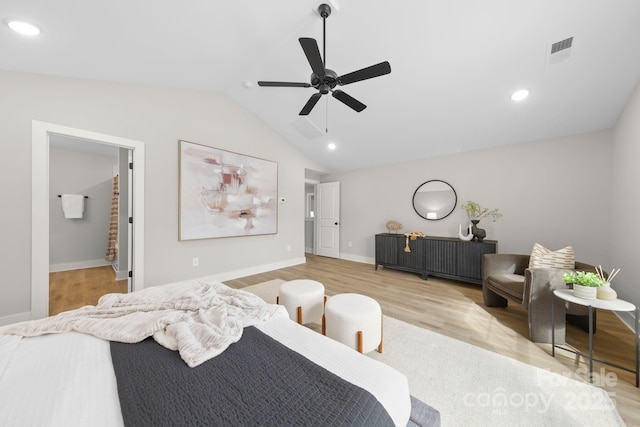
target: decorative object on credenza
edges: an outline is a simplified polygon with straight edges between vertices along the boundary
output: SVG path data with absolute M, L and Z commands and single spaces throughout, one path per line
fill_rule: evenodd
M 592 272 L 577 271 L 575 272 L 568 272 L 563 275 L 563 281 L 566 283 L 571 283 L 573 286 L 573 290 L 574 296 L 585 299 L 597 299 L 597 289 L 606 282 L 599 274 Z
M 411 250 L 409 246 L 409 240 L 415 240 L 419 237 L 425 238 L 425 234 L 422 232 L 407 232 L 409 233 L 405 233 L 405 240 L 406 244 L 404 250 L 404 252 L 411 252 Z
M 482 208 L 478 203 L 469 200 L 468 202 L 459 206 L 466 211 L 468 217 L 472 224 L 473 240 L 476 241 L 482 242 L 486 236 L 486 231 L 476 226 L 482 218 L 489 217 L 491 218 L 493 223 L 503 216 L 496 207 L 495 209 Z
M 472 226 L 473 240 L 476 241 L 482 242 L 486 236 L 486 230 L 485 230 L 481 228 L 477 227 L 479 220 L 471 220 Z
M 393 220 L 389 220 L 386 224 L 386 228 L 390 231 L 389 232 L 395 231 L 397 234 L 397 231 L 403 228 L 403 226 L 402 224 L 398 222 Z
M 440 220 L 450 215 L 457 205 L 457 194 L 451 185 L 444 181 L 440 180 L 429 180 L 420 185 L 415 191 L 413 195 L 412 202 L 415 212 L 422 218 L 432 221 Z
M 272 234 L 277 233 L 277 223 L 278 171 L 276 162 L 248 156 L 185 141 L 179 141 L 179 240 L 187 240 L 226 237 Z
M 617 295 L 616 291 L 612 289 L 610 285 L 613 279 L 617 274 L 621 270 L 613 268 L 612 273 L 606 276 L 600 264 L 599 266 L 595 268 L 597 273 L 601 279 L 604 283 L 597 288 L 597 299 L 603 300 L 612 301 L 617 299 Z
M 474 236 L 472 229 L 472 225 L 470 223 L 468 226 L 468 231 L 466 236 L 462 234 L 462 226 L 460 223 L 459 227 L 459 231 L 458 236 L 460 240 L 467 241 L 471 241 Z

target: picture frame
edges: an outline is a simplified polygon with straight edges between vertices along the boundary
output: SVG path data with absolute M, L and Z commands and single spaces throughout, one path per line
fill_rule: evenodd
M 275 162 L 179 139 L 179 241 L 258 235 L 277 234 L 278 212 L 278 164 Z

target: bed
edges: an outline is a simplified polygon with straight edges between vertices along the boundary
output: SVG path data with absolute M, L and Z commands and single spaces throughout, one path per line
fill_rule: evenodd
M 218 282 L 189 281 L 151 288 L 129 294 L 109 294 L 96 305 L 44 319 L 0 327 L 0 424 L 16 426 L 49 425 L 53 426 L 194 425 L 317 425 L 320 419 L 322 425 L 440 425 L 437 411 L 411 397 L 405 376 L 385 365 L 291 321 L 283 307 L 266 303 L 253 294 L 229 288 Z M 207 308 L 189 306 L 208 299 Z M 140 296 L 149 305 L 140 305 Z

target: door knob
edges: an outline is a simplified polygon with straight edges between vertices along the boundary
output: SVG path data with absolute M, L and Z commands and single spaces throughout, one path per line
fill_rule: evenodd
M 336 227 L 338 224 L 338 222 L 335 222 Z

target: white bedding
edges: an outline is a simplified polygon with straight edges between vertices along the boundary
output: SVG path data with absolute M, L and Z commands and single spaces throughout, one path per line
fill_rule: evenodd
M 72 332 L 26 338 L 10 335 L 0 335 L 0 425 L 23 426 L 122 426 L 122 420 L 108 341 L 80 333 Z M 406 426 L 411 410 L 408 383 L 405 376 L 384 364 L 362 355 L 343 345 L 295 323 L 287 318 L 277 316 L 255 326 L 260 330 L 328 370 L 373 394 L 385 408 L 397 426 Z
M 123 425 L 116 385 L 116 380 L 111 361 L 109 342 L 92 336 L 78 333 L 68 333 L 27 338 L 9 335 L 0 337 L 0 366 L 5 366 L 0 376 L 0 426 L 78 426 L 115 427 Z
M 396 426 L 406 426 L 411 412 L 411 405 L 407 378 L 404 375 L 385 364 L 357 352 L 343 344 L 326 337 L 294 322 L 287 318 L 274 318 L 268 321 L 254 326 L 260 330 L 319 365 L 342 378 L 370 392 L 387 410 Z

